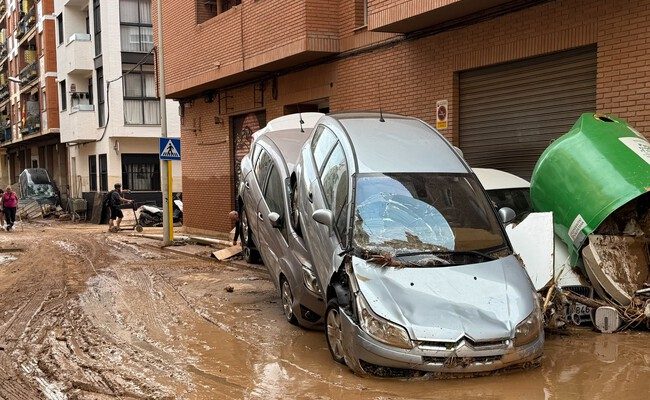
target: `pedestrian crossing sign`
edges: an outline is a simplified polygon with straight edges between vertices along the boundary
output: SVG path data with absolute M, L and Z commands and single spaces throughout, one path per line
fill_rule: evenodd
M 160 160 L 181 160 L 181 146 L 179 138 L 160 138 L 159 143 L 159 156 Z

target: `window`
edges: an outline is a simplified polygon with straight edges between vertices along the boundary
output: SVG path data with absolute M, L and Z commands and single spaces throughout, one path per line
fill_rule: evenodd
M 101 154 L 97 157 L 99 157 L 99 173 L 100 187 L 100 191 L 108 191 L 108 179 L 107 158 L 107 154 Z
M 340 143 L 337 143 L 323 168 L 321 180 L 325 199 L 328 205 L 329 209 L 333 212 L 335 225 L 341 240 L 345 239 L 347 231 L 347 215 L 346 211 L 348 202 L 348 170 L 344 152 Z
M 127 52 L 149 52 L 153 47 L 153 31 L 151 17 L 151 0 L 120 0 L 121 47 L 122 51 Z
M 102 48 L 101 50 L 102 45 L 101 38 L 101 21 L 100 4 L 100 0 L 93 0 L 93 18 L 95 49 L 95 56 L 98 56 L 102 54 Z
M 124 104 L 124 115 L 126 124 L 138 124 L 155 125 L 160 124 L 160 105 L 156 90 L 156 80 L 152 65 L 142 65 L 123 77 Z M 131 70 L 134 66 L 127 64 L 122 65 L 125 73 Z
M 196 0 L 196 9 L 197 23 L 199 24 L 204 22 L 218 15 L 227 11 L 236 6 L 241 4 L 241 0 Z
M 89 179 L 89 190 L 92 191 L 97 191 L 97 157 L 94 155 L 92 155 L 88 157 Z
M 160 191 L 160 162 L 157 154 L 122 154 L 122 180 L 123 188 L 135 191 Z
M 272 160 L 268 153 L 262 149 L 260 157 L 255 167 L 255 173 L 261 192 L 263 193 L 265 189 L 265 186 L 269 172 L 273 164 Z
M 312 142 L 312 150 L 317 169 L 320 171 L 323 163 L 334 146 L 337 142 L 337 139 L 334 133 L 330 130 L 320 125 L 315 134 L 314 138 Z
M 368 10 L 368 0 L 355 0 L 354 2 L 355 8 L 354 12 L 355 20 L 355 26 L 358 27 L 367 26 Z
M 268 178 L 267 184 L 264 193 L 264 198 L 270 212 L 274 212 L 279 214 L 281 222 L 284 218 L 284 198 L 283 193 L 284 187 L 283 182 L 277 167 L 275 165 L 271 165 L 271 169 Z M 286 229 L 281 229 L 282 235 L 286 238 Z
M 66 82 L 67 81 L 63 80 L 59 82 L 59 88 L 61 99 L 61 111 L 65 111 L 67 108 L 67 99 Z
M 104 89 L 103 68 L 99 68 L 96 70 L 97 88 L 97 107 L 98 123 L 101 128 L 105 125 L 105 100 Z
M 58 44 L 62 44 L 64 41 L 63 19 L 63 15 L 61 12 L 56 18 L 57 22 L 58 34 Z

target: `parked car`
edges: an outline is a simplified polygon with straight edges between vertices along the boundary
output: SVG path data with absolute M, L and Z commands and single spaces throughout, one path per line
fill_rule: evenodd
M 450 144 L 437 131 L 418 119 L 374 113 L 324 115 L 306 143 L 296 166 L 292 223 L 304 237 L 318 284 L 327 303 L 326 309 L 316 310 L 325 314 L 327 343 L 334 361 L 346 364 L 356 373 L 395 374 L 413 370 L 454 373 L 473 373 L 510 367 L 536 365 L 542 353 L 544 337 L 538 297 L 527 274 L 514 254 L 497 215 L 472 171 Z M 498 211 L 502 221 L 510 220 L 515 212 L 505 208 Z
M 512 222 L 517 223 L 521 222 L 530 214 L 534 212 L 530 197 L 530 183 L 524 179 L 501 170 L 481 168 L 472 168 L 476 175 L 488 194 L 496 209 L 508 207 L 515 211 L 516 217 Z M 593 297 L 593 291 L 587 280 L 571 267 L 569 251 L 565 242 L 558 236 L 553 233 L 553 224 L 538 227 L 539 238 L 552 235 L 553 248 L 543 249 L 540 245 L 540 239 L 535 242 L 535 251 L 552 253 L 552 257 L 543 258 L 551 262 L 539 266 L 542 271 L 529 271 L 529 274 L 538 274 L 545 277 L 540 283 L 538 290 L 548 286 L 549 281 L 543 282 L 548 278 L 553 279 L 558 287 L 588 297 Z M 576 303 L 570 303 L 565 311 L 568 321 L 578 325 L 590 322 L 591 318 L 591 309 L 585 305 Z M 519 249 L 513 245 L 515 252 L 525 252 L 527 249 Z M 532 257 L 542 258 L 538 253 Z M 507 230 L 508 234 L 513 230 Z
M 267 127 L 255 133 L 250 152 L 243 159 L 241 165 L 241 184 L 239 189 L 238 206 L 241 213 L 242 242 L 245 257 L 248 262 L 254 262 L 259 255 L 268 269 L 274 283 L 280 292 L 285 317 L 289 322 L 307 327 L 322 325 L 322 314 L 312 311 L 324 307 L 323 295 L 319 286 L 315 285 L 310 258 L 302 239 L 289 222 L 289 180 L 303 145 L 317 121 L 324 114 L 316 113 L 304 113 L 286 116 L 270 121 Z

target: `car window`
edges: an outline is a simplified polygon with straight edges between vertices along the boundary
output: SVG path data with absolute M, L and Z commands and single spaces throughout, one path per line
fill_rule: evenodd
M 501 189 L 489 190 L 488 194 L 495 207 L 497 210 L 504 207 L 509 207 L 515 211 L 516 217 L 514 222 L 519 222 L 525 218 L 529 213 L 533 212 L 533 209 L 531 201 L 529 188 L 514 188 L 510 189 Z
M 268 152 L 262 149 L 259 159 L 255 167 L 255 175 L 261 191 L 263 192 L 265 187 L 267 178 L 270 170 L 273 165 L 272 160 Z
M 260 145 L 256 144 L 254 144 L 251 160 L 252 161 L 254 167 L 256 165 L 261 152 L 262 148 Z
M 334 219 L 337 231 L 341 240 L 345 240 L 347 232 L 347 216 L 348 190 L 348 170 L 344 152 L 341 144 L 337 142 L 323 169 L 321 180 L 325 198 L 329 209 L 334 213 Z
M 334 146 L 337 142 L 336 135 L 330 130 L 322 126 L 318 127 L 312 142 L 312 150 L 317 169 L 320 173 L 323 164 L 328 155 L 331 151 Z
M 279 214 L 281 220 L 284 220 L 284 199 L 283 195 L 284 191 L 284 186 L 277 167 L 273 165 L 268 176 L 267 184 L 264 191 L 264 199 L 270 212 L 275 212 Z M 285 236 L 286 230 L 282 228 L 281 233 Z

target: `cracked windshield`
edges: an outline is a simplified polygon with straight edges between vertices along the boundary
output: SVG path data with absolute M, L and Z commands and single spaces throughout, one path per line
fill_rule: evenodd
M 476 181 L 470 175 L 422 173 L 396 173 L 392 174 L 372 174 L 359 176 L 357 184 L 355 219 L 354 244 L 358 252 L 370 254 L 388 254 L 392 256 L 443 255 L 447 258 L 451 255 L 493 251 L 502 248 L 506 243 L 495 216 Z M 485 254 L 485 260 L 494 258 Z

